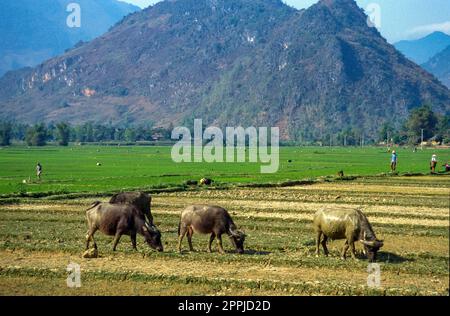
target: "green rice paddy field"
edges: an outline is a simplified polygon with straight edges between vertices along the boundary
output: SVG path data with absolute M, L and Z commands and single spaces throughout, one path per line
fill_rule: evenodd
M 49 146 L 41 148 L 13 147 L 0 149 L 0 194 L 6 195 L 23 192 L 49 192 L 62 193 L 111 191 L 130 188 L 154 188 L 181 185 L 187 180 L 198 180 L 204 177 L 210 177 L 220 184 L 255 183 L 271 183 L 291 180 L 308 179 L 324 176 L 334 176 L 341 170 L 347 175 L 374 175 L 390 172 L 390 153 L 384 148 L 296 147 L 281 147 L 279 169 L 276 174 L 260 174 L 260 163 L 174 163 L 171 158 L 171 147 L 124 147 L 74 146 L 66 148 Z M 413 153 L 411 149 L 397 149 L 399 158 L 398 173 L 429 173 L 429 161 L 434 151 L 438 154 L 440 170 L 443 163 L 450 160 L 450 149 L 433 150 L 424 150 Z M 42 163 L 44 170 L 42 181 L 36 181 L 35 166 L 37 162 Z M 96 166 L 99 162 L 103 166 Z

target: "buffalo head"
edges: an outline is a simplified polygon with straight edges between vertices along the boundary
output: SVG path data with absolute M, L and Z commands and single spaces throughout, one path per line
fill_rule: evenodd
M 244 252 L 244 244 L 245 238 L 246 236 L 244 232 L 237 230 L 231 232 L 231 240 L 234 245 L 236 249 L 239 254 L 243 254 Z
M 383 241 L 381 240 L 375 239 L 370 241 L 366 240 L 360 240 L 364 247 L 364 251 L 368 258 L 369 262 L 374 262 L 376 261 L 377 253 L 382 246 L 383 246 Z
M 161 235 L 160 231 L 155 227 L 157 226 L 152 226 L 147 223 L 146 222 L 142 229 L 143 231 L 144 238 L 148 245 L 152 248 L 160 252 L 164 251 L 163 250 L 163 246 L 161 240 Z

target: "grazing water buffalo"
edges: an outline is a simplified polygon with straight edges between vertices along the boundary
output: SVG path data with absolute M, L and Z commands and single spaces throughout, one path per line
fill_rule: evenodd
M 141 192 L 122 192 L 115 195 L 110 199 L 109 203 L 114 204 L 131 204 L 135 206 L 139 210 L 148 218 L 150 226 L 154 225 L 153 224 L 153 217 L 151 213 L 151 196 L 145 193 Z
M 244 253 L 244 246 L 245 234 L 237 229 L 237 228 L 228 212 L 223 208 L 218 206 L 200 205 L 194 205 L 188 207 L 182 211 L 181 217 L 178 230 L 179 240 L 178 249 L 181 253 L 181 246 L 183 238 L 187 234 L 190 251 L 194 251 L 192 244 L 192 236 L 195 231 L 201 234 L 211 234 L 208 246 L 208 252 L 211 252 L 211 245 L 215 238 L 217 238 L 219 252 L 223 254 L 224 250 L 222 244 L 222 234 L 227 234 L 239 254 Z
M 125 205 L 96 202 L 86 211 L 86 216 L 89 229 L 86 238 L 86 249 L 89 249 L 89 244 L 92 239 L 95 249 L 98 249 L 94 237 L 94 233 L 98 230 L 109 236 L 115 236 L 113 250 L 114 252 L 122 235 L 130 235 L 133 249 L 137 250 L 136 245 L 136 238 L 137 234 L 142 235 L 147 243 L 150 247 L 159 251 L 163 251 L 163 247 L 161 241 L 161 235 L 158 229 L 154 226 L 147 223 L 144 216 L 134 205 Z
M 341 257 L 345 260 L 347 251 L 350 246 L 352 258 L 356 259 L 355 248 L 354 242 L 359 240 L 364 245 L 364 250 L 370 262 L 375 261 L 378 250 L 383 246 L 383 241 L 378 240 L 366 216 L 359 210 L 339 209 L 320 210 L 314 215 L 313 225 L 316 232 L 316 254 L 319 255 L 320 243 L 324 250 L 325 255 L 328 256 L 328 250 L 326 244 L 328 238 L 335 239 L 346 239 L 345 245 L 342 251 Z

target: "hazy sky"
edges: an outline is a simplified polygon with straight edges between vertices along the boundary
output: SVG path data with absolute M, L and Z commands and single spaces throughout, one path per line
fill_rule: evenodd
M 357 0 L 358 4 L 365 9 L 371 4 L 378 4 L 381 11 L 380 20 L 381 26 L 380 31 L 390 42 L 394 42 L 404 39 L 413 39 L 425 36 L 434 31 L 442 31 L 450 35 L 450 0 Z M 284 0 L 284 2 L 297 8 L 305 8 L 318 1 L 316 0 Z M 160 1 L 158 0 L 120 0 L 138 5 L 142 8 Z

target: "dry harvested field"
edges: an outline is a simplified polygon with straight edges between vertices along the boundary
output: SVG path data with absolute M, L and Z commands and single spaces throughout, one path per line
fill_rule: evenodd
M 449 224 L 450 178 L 445 176 L 437 177 L 418 177 L 369 178 L 348 182 L 319 183 L 305 186 L 274 188 L 245 188 L 189 191 L 154 195 L 153 213 L 157 224 L 163 233 L 164 253 L 153 252 L 143 242 L 142 238 L 138 239 L 139 252 L 133 252 L 129 238 L 123 236 L 117 253 L 112 253 L 112 239 L 97 234 L 100 259 L 82 259 L 86 229 L 84 211 L 94 199 L 54 201 L 42 199 L 25 199 L 16 204 L 0 204 L 0 295 L 254 295 L 449 295 Z M 311 221 L 313 213 L 320 208 L 350 207 L 359 207 L 366 213 L 378 236 L 386 241 L 379 256 L 381 271 L 381 288 L 367 288 L 368 263 L 365 259 L 341 261 L 338 254 L 344 241 L 330 241 L 331 258 L 315 257 Z M 234 254 L 229 241 L 225 239 L 224 243 L 229 252 L 224 255 L 206 253 L 207 237 L 194 235 L 194 246 L 197 252 L 190 253 L 186 243 L 182 255 L 175 252 L 179 214 L 183 207 L 194 203 L 207 203 L 220 205 L 229 209 L 237 224 L 245 230 L 248 236 L 245 255 Z M 67 266 L 71 262 L 81 264 L 81 288 L 71 289 L 66 286 Z

